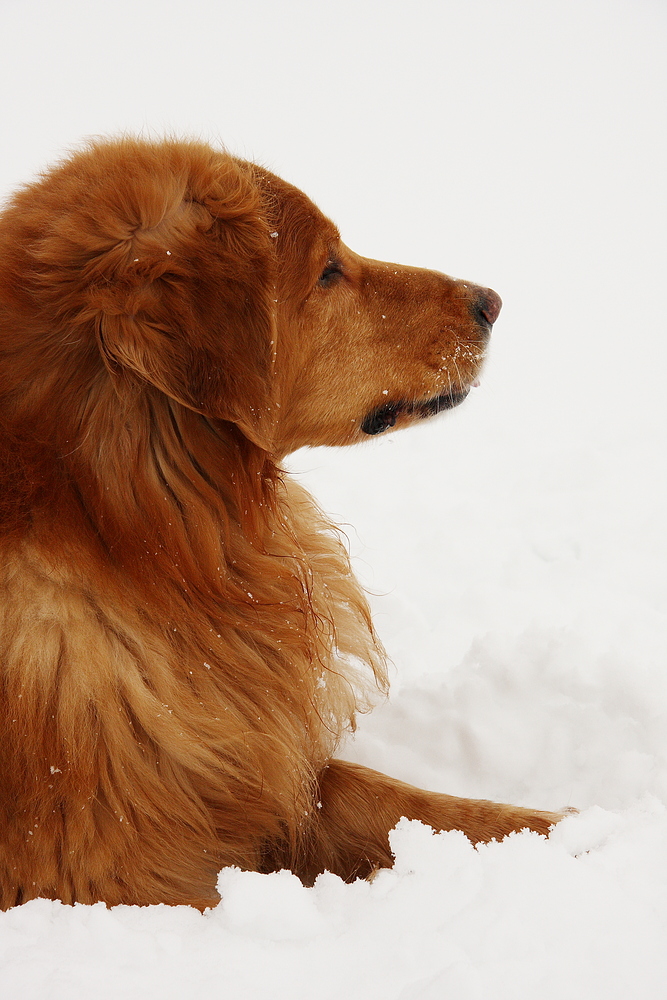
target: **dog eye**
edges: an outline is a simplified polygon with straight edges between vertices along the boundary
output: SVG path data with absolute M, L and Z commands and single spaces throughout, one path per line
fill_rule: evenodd
M 327 261 L 327 263 L 318 280 L 318 284 L 323 287 L 327 287 L 334 283 L 337 279 L 343 275 L 342 267 L 338 261 L 334 260 Z

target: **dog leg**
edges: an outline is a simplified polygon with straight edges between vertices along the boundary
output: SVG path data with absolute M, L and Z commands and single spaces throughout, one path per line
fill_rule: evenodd
M 462 830 L 473 843 L 487 842 L 525 828 L 545 835 L 566 813 L 543 812 L 482 800 L 467 799 L 422 790 L 365 767 L 340 760 L 331 760 L 320 776 L 319 787 L 320 797 L 304 870 L 297 873 L 309 884 L 324 870 L 332 871 L 347 881 L 367 876 L 379 867 L 392 867 L 393 859 L 389 846 L 388 833 L 402 817 L 421 820 L 438 831 Z

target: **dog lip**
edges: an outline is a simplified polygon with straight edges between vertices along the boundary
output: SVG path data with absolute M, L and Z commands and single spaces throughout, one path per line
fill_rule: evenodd
M 430 399 L 413 405 L 410 411 L 422 417 L 427 417 L 446 410 L 452 409 L 461 404 L 467 397 L 472 386 L 467 386 L 457 391 L 448 391 Z
M 437 396 L 423 400 L 410 402 L 403 400 L 385 403 L 368 414 L 361 423 L 361 430 L 368 435 L 375 435 L 383 432 L 396 424 L 398 417 L 403 414 L 421 419 L 428 418 L 446 410 L 452 409 L 461 404 L 469 394 L 472 386 L 468 385 L 456 391 L 450 390 Z
M 361 424 L 361 428 L 362 432 L 368 435 L 375 435 L 381 433 L 390 427 L 394 426 L 400 413 L 404 411 L 406 404 L 398 402 L 384 404 L 369 413 L 363 420 Z

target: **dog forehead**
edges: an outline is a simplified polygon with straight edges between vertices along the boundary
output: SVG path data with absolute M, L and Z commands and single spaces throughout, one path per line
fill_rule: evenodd
M 285 250 L 309 251 L 316 255 L 325 255 L 340 242 L 340 234 L 337 228 L 303 191 L 262 167 L 253 165 L 256 182 L 262 194 L 267 213 L 267 218 L 273 226 L 279 255 L 281 251 L 281 247 Z

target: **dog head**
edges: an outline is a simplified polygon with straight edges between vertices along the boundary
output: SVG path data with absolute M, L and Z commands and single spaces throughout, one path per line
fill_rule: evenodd
M 496 293 L 431 271 L 365 259 L 345 247 L 335 227 L 303 193 L 263 169 L 196 143 L 123 141 L 98 144 L 76 156 L 19 196 L 15 204 L 33 259 L 23 266 L 33 280 L 32 296 L 51 331 L 66 343 L 77 342 L 72 332 L 93 331 L 97 349 L 114 381 L 149 385 L 212 420 L 230 421 L 258 446 L 279 456 L 304 445 L 352 443 L 453 407 L 464 399 L 479 373 L 489 333 L 501 306 Z
M 273 175 L 256 170 L 259 186 L 268 193 L 278 264 L 276 271 L 278 351 L 274 376 L 280 411 L 278 430 L 280 450 L 286 452 L 306 444 L 346 445 L 395 427 L 401 427 L 460 404 L 479 375 L 491 329 L 502 305 L 497 293 L 432 271 L 366 259 L 343 245 L 338 230 L 304 194 Z

